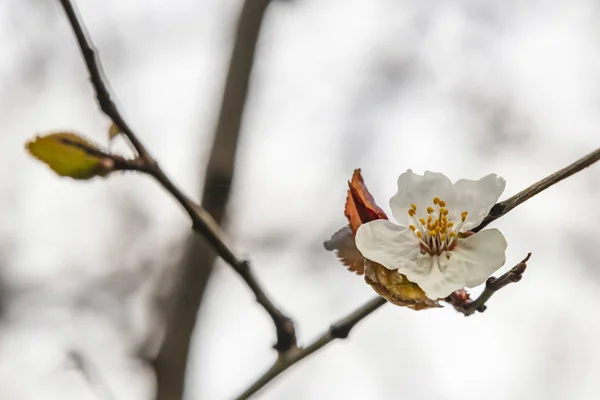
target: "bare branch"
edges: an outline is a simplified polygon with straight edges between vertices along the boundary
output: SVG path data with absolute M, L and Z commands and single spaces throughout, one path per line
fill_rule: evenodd
M 264 15 L 269 2 L 268 0 L 249 0 L 244 2 L 239 20 L 233 49 L 225 84 L 220 113 L 206 170 L 203 188 L 201 194 L 202 202 L 200 210 L 204 210 L 214 219 L 215 223 L 221 225 L 225 217 L 231 186 L 234 176 L 236 156 L 241 133 L 241 128 L 257 42 Z M 190 342 L 201 302 L 216 256 L 207 246 L 196 237 L 190 237 L 187 242 L 185 253 L 177 268 L 177 282 L 165 301 L 168 310 L 164 340 L 154 362 L 158 383 L 157 400 L 168 400 L 182 397 Z M 277 331 L 277 341 L 275 348 L 281 352 L 296 346 L 295 330 L 292 321 L 273 306 L 259 285 L 247 261 L 231 260 L 236 266 L 236 270 L 256 295 L 259 303 L 263 305 L 275 323 Z
M 330 326 L 328 330 L 306 347 L 291 349 L 284 353 L 280 354 L 271 367 L 237 398 L 239 400 L 247 399 L 261 389 L 279 375 L 300 361 L 324 347 L 336 339 L 346 339 L 356 324 L 383 305 L 388 302 L 381 297 L 377 296 L 347 316 Z
M 462 313 L 466 316 L 470 316 L 476 312 L 484 312 L 487 308 L 485 304 L 492 296 L 496 292 L 511 283 L 515 283 L 520 281 L 527 267 L 527 262 L 531 256 L 530 252 L 526 257 L 509 271 L 497 278 L 491 277 L 486 281 L 486 285 L 480 296 L 476 300 L 471 301 L 465 291 L 458 291 L 447 297 L 445 301 L 453 305 L 456 310 Z
M 291 319 L 281 312 L 272 302 L 259 284 L 249 267 L 248 262 L 237 257 L 224 240 L 218 224 L 206 210 L 191 200 L 172 182 L 145 148 L 121 115 L 111 97 L 106 79 L 103 75 L 99 59 L 91 41 L 86 32 L 83 22 L 78 18 L 71 0 L 60 0 L 75 35 L 84 60 L 101 109 L 121 130 L 131 142 L 137 151 L 140 159 L 144 162 L 143 171 L 154 177 L 183 207 L 192 221 L 192 228 L 209 242 L 218 255 L 238 273 L 254 293 L 259 304 L 266 310 L 273 320 L 277 333 L 277 347 L 279 351 L 284 351 L 294 346 L 296 342 L 295 330 Z M 254 29 L 258 29 L 264 10 L 268 4 L 268 0 L 247 1 L 251 4 L 244 8 L 253 11 L 259 10 L 261 17 Z M 224 110 L 224 114 L 233 110 Z M 241 82 L 237 80 L 234 84 Z
M 70 0 L 59 0 L 66 14 L 75 35 L 89 74 L 91 82 L 95 90 L 98 103 L 101 109 L 125 135 L 132 144 L 138 153 L 140 157 L 150 164 L 155 162 L 133 131 L 126 122 L 112 99 L 103 70 L 95 49 L 84 25 L 78 17 L 75 8 Z
M 473 229 L 474 233 L 479 231 L 495 220 L 503 216 L 516 207 L 529 199 L 568 177 L 569 177 L 600 160 L 600 148 L 567 166 L 537 182 L 508 199 L 496 204 L 490 211 L 489 215 L 484 219 L 480 225 Z

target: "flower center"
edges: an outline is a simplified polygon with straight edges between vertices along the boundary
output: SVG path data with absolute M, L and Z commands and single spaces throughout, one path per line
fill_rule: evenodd
M 415 234 L 421 243 L 421 249 L 423 253 L 427 253 L 431 255 L 440 255 L 445 251 L 447 258 L 450 258 L 450 252 L 456 245 L 458 241 L 458 235 L 466 219 L 468 212 L 464 210 L 461 214 L 461 221 L 457 223 L 453 220 L 448 218 L 449 211 L 446 207 L 446 202 L 434 196 L 433 201 L 434 208 L 431 206 L 427 207 L 427 219 L 416 217 L 417 206 L 411 203 L 411 208 L 407 212 L 414 223 L 408 226 Z

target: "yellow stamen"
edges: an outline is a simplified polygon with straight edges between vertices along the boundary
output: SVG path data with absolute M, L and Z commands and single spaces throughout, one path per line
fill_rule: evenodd
M 414 210 L 418 209 L 417 208 L 416 204 L 412 203 L 411 206 L 412 209 Z
M 413 225 L 409 225 L 409 229 L 412 229 L 410 230 L 415 231 L 416 229 L 417 228 Z
M 413 209 L 409 209 L 408 212 L 409 216 L 413 217 L 415 214 L 417 212 Z
M 445 241 L 446 237 L 446 235 L 444 234 L 442 234 L 441 233 L 440 238 L 442 242 Z
M 444 207 L 446 206 L 446 202 L 442 200 L 440 200 L 439 203 L 440 207 Z
M 433 199 L 433 203 L 436 205 L 438 205 L 440 201 L 441 200 L 437 197 L 434 197 Z
M 428 214 L 430 214 L 434 212 L 434 210 L 430 205 L 427 209 Z
M 416 234 L 416 235 L 420 240 L 422 237 L 423 236 L 421 231 L 417 231 Z
M 419 222 L 423 225 L 426 225 L 426 223 L 424 219 L 423 218 L 419 218 Z
M 430 214 L 427 219 L 427 223 L 430 223 L 432 221 L 432 217 Z
M 469 212 L 465 211 L 461 213 L 461 216 L 463 223 L 466 219 L 466 215 L 467 217 L 468 213 Z
M 454 223 L 452 222 L 448 222 L 447 225 L 448 228 L 450 228 L 454 226 Z
M 436 232 L 434 230 L 430 230 L 429 233 L 429 235 L 433 237 L 434 235 L 435 237 Z
M 449 235 L 450 238 L 454 238 L 458 235 L 454 232 L 450 232 Z

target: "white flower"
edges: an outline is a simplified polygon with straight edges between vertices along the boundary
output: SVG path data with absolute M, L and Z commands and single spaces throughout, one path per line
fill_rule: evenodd
M 357 231 L 355 239 L 357 247 L 365 258 L 378 263 L 391 270 L 397 270 L 422 288 L 431 299 L 444 298 L 456 290 L 480 285 L 505 263 L 506 240 L 498 229 L 485 230 L 467 237 L 459 235 L 479 225 L 505 189 L 505 180 L 492 173 L 477 181 L 462 179 L 453 184 L 444 174 L 426 171 L 422 177 L 409 170 L 398 178 L 398 191 L 390 200 L 390 207 L 393 215 L 400 225 L 381 219 L 362 224 Z

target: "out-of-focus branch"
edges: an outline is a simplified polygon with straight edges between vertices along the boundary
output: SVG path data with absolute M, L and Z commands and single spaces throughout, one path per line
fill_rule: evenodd
M 246 399 L 253 395 L 279 375 L 300 361 L 337 339 L 346 339 L 355 325 L 387 302 L 386 300 L 379 296 L 370 300 L 352 313 L 333 324 L 330 328 L 311 343 L 305 347 L 291 349 L 286 352 L 280 354 L 271 367 L 236 399 L 240 400 Z
M 205 238 L 218 255 L 236 271 L 255 294 L 257 302 L 266 310 L 273 320 L 277 334 L 276 348 L 281 352 L 295 347 L 296 341 L 295 329 L 291 319 L 281 312 L 272 302 L 259 284 L 247 261 L 238 258 L 225 242 L 218 223 L 206 209 L 190 200 L 168 177 L 143 145 L 121 115 L 112 99 L 96 52 L 82 22 L 78 17 L 71 0 L 60 0 L 75 35 L 93 85 L 101 109 L 123 133 L 133 145 L 137 152 L 137 161 L 130 164 L 132 169 L 150 174 L 181 204 L 191 219 L 193 230 Z M 208 172 L 205 187 L 216 188 L 225 182 L 231 182 L 238 132 L 241 123 L 241 119 L 256 42 L 268 0 L 247 0 L 243 7 L 231 64 L 227 80 L 222 109 Z M 213 210 L 217 215 L 224 195 L 228 190 L 208 195 L 205 189 L 204 205 L 213 204 Z M 197 303 L 186 303 L 191 292 L 183 291 L 181 300 L 176 303 L 190 308 L 187 313 L 197 313 Z M 198 292 L 194 279 L 196 275 L 184 276 L 188 290 Z M 173 365 L 160 366 L 161 371 L 168 371 Z M 216 148 L 226 152 L 225 154 L 217 154 Z M 120 168 L 127 169 L 127 161 Z
M 67 353 L 67 356 L 74 366 L 81 374 L 90 388 L 97 396 L 99 400 L 115 400 L 116 397 L 104 380 L 99 370 L 80 352 L 75 350 L 72 350 Z
M 220 112 L 207 167 L 201 195 L 202 200 L 201 209 L 209 213 L 217 224 L 222 224 L 225 216 L 235 169 L 236 154 L 240 138 L 241 126 L 260 29 L 269 0 L 246 0 L 243 5 L 237 28 L 234 45 L 225 84 Z M 182 261 L 178 268 L 178 280 L 167 301 L 169 311 L 164 340 L 154 363 L 158 381 L 157 400 L 177 399 L 182 398 L 189 348 L 199 308 L 216 256 L 208 247 L 206 243 L 195 237 L 189 237 Z M 256 294 L 258 302 L 262 304 L 276 322 L 277 338 L 276 348 L 281 351 L 294 347 L 296 340 L 292 321 L 277 309 L 273 307 L 256 280 L 247 262 L 236 260 L 236 270 Z
M 527 188 L 506 200 L 494 205 L 489 214 L 484 219 L 480 225 L 473 229 L 474 233 L 479 231 L 495 220 L 503 216 L 516 207 L 526 201 L 557 183 L 569 177 L 600 160 L 600 148 L 567 166 L 535 183 Z
M 491 277 L 487 280 L 484 290 L 476 300 L 471 301 L 464 290 L 455 292 L 444 300 L 453 305 L 456 310 L 467 316 L 469 316 L 476 312 L 484 312 L 487 308 L 485 304 L 492 296 L 496 292 L 511 283 L 515 283 L 520 281 L 527 267 L 527 262 L 531 256 L 530 252 L 526 257 L 509 271 L 497 278 Z

